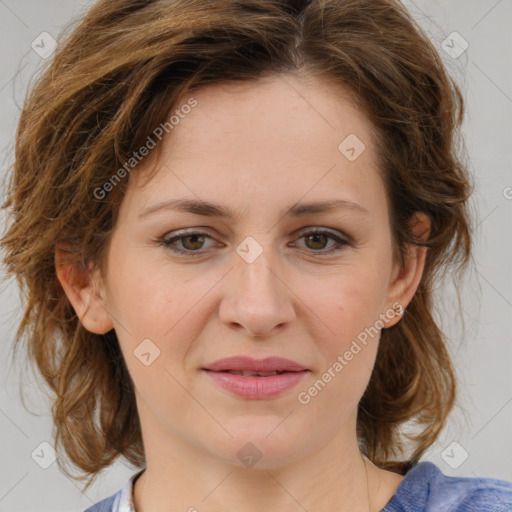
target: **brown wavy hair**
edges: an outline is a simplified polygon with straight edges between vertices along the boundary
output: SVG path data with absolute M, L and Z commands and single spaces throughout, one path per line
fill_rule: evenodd
M 114 330 L 99 336 L 84 329 L 56 277 L 56 251 L 61 243 L 68 262 L 85 269 L 91 263 L 104 269 L 105 253 L 129 179 L 123 177 L 101 200 L 96 193 L 147 139 L 177 105 L 193 91 L 213 83 L 251 81 L 270 74 L 299 73 L 326 80 L 351 97 L 373 124 L 376 151 L 389 200 L 395 262 L 402 259 L 408 243 L 428 247 L 423 278 L 400 323 L 383 330 L 373 375 L 359 405 L 357 429 L 361 449 L 377 466 L 404 474 L 437 439 L 456 400 L 456 380 L 443 333 L 433 317 L 433 287 L 448 268 L 460 281 L 473 253 L 468 200 L 474 186 L 456 147 L 464 111 L 463 97 L 431 42 L 400 2 L 391 0 L 153 0 L 101 0 L 61 33 L 58 47 L 25 99 L 16 134 L 15 151 L 4 208 L 9 209 L 11 221 L 1 241 L 8 275 L 15 275 L 24 294 L 24 313 L 16 334 L 15 347 L 24 338 L 30 360 L 34 361 L 52 392 L 55 446 L 62 448 L 90 485 L 99 471 L 121 456 L 139 468 L 144 466 L 145 456 L 131 378 L 125 365 Z M 431 232 L 424 244 L 414 238 L 406 223 L 414 211 L 424 212 L 431 219 Z M 406 434 L 400 429 L 409 421 L 415 424 L 415 432 Z

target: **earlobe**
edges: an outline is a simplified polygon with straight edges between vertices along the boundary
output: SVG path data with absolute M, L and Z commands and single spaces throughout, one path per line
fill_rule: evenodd
M 56 275 L 65 293 L 72 305 L 84 328 L 91 332 L 98 334 L 104 334 L 109 331 L 114 327 L 110 315 L 109 315 L 102 283 L 97 269 L 93 269 L 92 265 L 86 268 L 72 261 L 69 257 L 69 253 L 61 246 L 56 250 L 55 257 L 55 261 Z
M 394 325 L 400 321 L 408 305 L 412 299 L 422 279 L 426 258 L 427 248 L 414 245 L 409 245 L 404 256 L 404 266 L 400 268 L 395 268 L 393 278 L 388 290 L 388 295 L 386 303 L 387 310 L 391 310 L 395 312 L 390 319 L 390 315 L 386 315 L 385 327 L 388 328 Z M 424 242 L 429 238 L 431 224 L 428 216 L 420 212 L 415 212 L 409 221 L 409 225 L 411 230 L 419 241 Z M 401 305 L 401 311 L 397 304 Z

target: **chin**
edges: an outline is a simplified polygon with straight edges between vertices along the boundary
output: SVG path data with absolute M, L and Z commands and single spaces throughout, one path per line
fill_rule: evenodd
M 277 423 L 273 422 L 269 429 L 269 422 L 263 422 L 259 429 L 254 423 L 249 431 L 241 429 L 235 431 L 228 429 L 234 437 L 223 436 L 222 442 L 213 441 L 211 446 L 217 448 L 212 453 L 225 462 L 232 465 L 252 469 L 267 469 L 285 466 L 292 463 L 301 457 L 303 451 L 307 451 L 306 446 L 302 447 L 297 443 L 304 437 L 299 435 L 295 437 L 289 432 L 278 432 Z

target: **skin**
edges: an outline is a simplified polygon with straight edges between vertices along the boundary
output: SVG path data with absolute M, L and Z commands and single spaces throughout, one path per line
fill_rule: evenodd
M 372 125 L 341 91 L 320 80 L 297 75 L 272 76 L 249 83 L 213 85 L 193 93 L 199 104 L 166 137 L 156 176 L 146 184 L 140 180 L 146 170 L 143 161 L 130 176 L 130 182 L 109 247 L 105 276 L 93 267 L 89 276 L 76 277 L 76 270 L 57 263 L 58 278 L 85 328 L 99 334 L 114 328 L 134 384 L 148 468 L 135 483 L 134 496 L 136 511 L 302 511 L 379 511 L 389 500 L 404 477 L 375 467 L 361 457 L 356 438 L 357 405 L 369 381 L 380 338 L 376 336 L 305 406 L 296 398 L 323 375 L 366 327 L 375 326 L 380 317 L 386 329 L 401 319 L 389 313 L 397 301 L 406 308 L 420 283 L 425 261 L 425 248 L 410 248 L 403 268 L 393 262 L 388 204 L 370 136 Z M 239 353 L 261 358 L 274 354 L 300 362 L 311 371 L 298 386 L 272 399 L 254 400 L 238 397 L 216 386 L 199 369 L 209 363 Z M 231 220 L 164 209 L 139 219 L 140 211 L 162 201 L 179 198 L 202 199 L 225 205 L 237 213 Z M 349 208 L 289 219 L 280 213 L 296 203 L 341 198 L 354 202 L 368 210 L 367 216 Z M 180 249 L 199 252 L 200 256 L 178 255 L 155 240 L 189 227 L 211 236 L 202 242 L 190 237 L 174 243 Z M 335 244 L 334 239 L 303 236 L 312 227 L 324 228 L 354 242 L 333 253 L 322 255 Z M 367 146 L 355 161 L 349 161 L 337 147 L 350 134 L 355 134 Z M 147 367 L 134 354 L 134 350 L 147 337 L 160 349 L 160 355 Z M 250 235 L 263 250 L 259 257 L 249 264 L 235 250 Z M 263 454 L 253 467 L 245 467 L 236 454 L 249 441 Z M 425 239 L 429 229 L 428 218 L 419 213 L 411 219 L 411 228 Z

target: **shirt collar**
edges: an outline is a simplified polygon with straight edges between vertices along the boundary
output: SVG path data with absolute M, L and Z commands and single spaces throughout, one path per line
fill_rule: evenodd
M 141 471 L 135 474 L 128 480 L 125 483 L 117 495 L 113 504 L 112 511 L 115 512 L 135 512 L 134 504 L 133 499 L 133 489 L 135 481 L 145 470 L 141 470 Z

